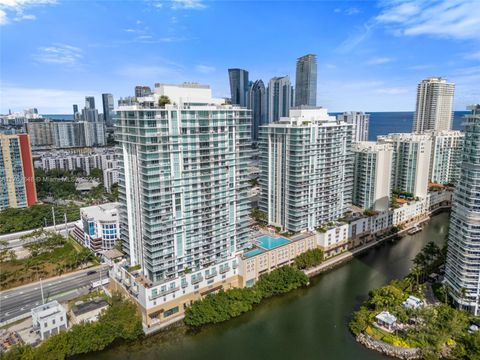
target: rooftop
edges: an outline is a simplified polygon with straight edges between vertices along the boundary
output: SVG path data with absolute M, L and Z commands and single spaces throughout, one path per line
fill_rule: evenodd
M 74 313 L 76 317 L 77 316 L 96 310 L 104 308 L 109 306 L 108 302 L 103 299 L 99 298 L 91 300 L 79 303 L 74 305 L 72 309 L 73 315 Z
M 59 304 L 57 300 L 55 300 L 48 303 L 39 306 L 35 308 L 31 309 L 31 312 L 32 316 L 35 316 L 40 319 L 46 318 L 57 313 L 64 312 L 65 312 L 65 310 L 62 305 Z
M 381 321 L 386 324 L 390 325 L 394 324 L 397 320 L 396 317 L 387 311 L 382 311 L 382 312 L 375 316 L 376 319 Z
M 82 208 L 80 210 L 81 214 L 86 216 L 89 218 L 93 218 L 96 220 L 100 220 L 107 221 L 116 220 L 118 217 L 118 208 L 120 204 L 116 202 L 111 202 L 113 203 L 109 203 L 93 206 Z

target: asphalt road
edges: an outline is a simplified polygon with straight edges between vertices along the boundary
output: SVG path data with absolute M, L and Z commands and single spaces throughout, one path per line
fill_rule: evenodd
M 100 279 L 100 269 L 102 269 L 101 273 L 104 280 L 107 276 L 107 270 L 108 266 L 103 265 L 98 267 L 83 270 L 78 272 L 44 280 L 42 283 L 44 297 L 46 302 L 54 300 L 63 301 L 68 301 L 88 292 L 92 281 L 96 281 Z M 42 304 L 42 298 L 40 284 L 38 282 L 33 284 L 0 292 L 0 323 L 29 312 L 33 308 Z M 88 272 L 94 270 L 97 272 L 91 275 L 87 275 Z

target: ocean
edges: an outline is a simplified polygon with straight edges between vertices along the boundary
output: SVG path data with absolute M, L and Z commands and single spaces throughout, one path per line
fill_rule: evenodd
M 370 112 L 369 137 L 369 141 L 375 141 L 378 135 L 384 135 L 390 133 L 407 133 L 412 131 L 413 120 L 414 112 Z M 462 121 L 463 116 L 469 113 L 468 111 L 455 111 L 453 121 L 452 128 L 455 130 L 463 130 Z
M 406 133 L 411 132 L 412 128 L 414 112 L 370 112 L 369 137 L 369 141 L 375 141 L 378 135 L 384 135 L 390 133 Z M 462 130 L 462 117 L 470 112 L 466 111 L 455 111 L 454 114 L 453 124 L 452 128 L 455 130 Z M 69 121 L 73 120 L 73 115 L 69 114 L 52 114 L 48 115 L 42 115 L 46 118 L 49 118 L 55 120 L 60 120 Z M 339 113 L 333 113 L 330 115 L 335 115 Z

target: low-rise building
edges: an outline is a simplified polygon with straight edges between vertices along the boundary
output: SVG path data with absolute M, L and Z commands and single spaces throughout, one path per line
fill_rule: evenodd
M 118 203 L 108 203 L 100 205 L 87 207 L 80 209 L 80 220 L 75 224 L 74 233 L 75 238 L 86 247 L 90 248 L 93 252 L 98 253 L 112 249 L 119 238 L 119 232 Z
M 101 298 L 97 298 L 89 301 L 75 303 L 70 312 L 70 318 L 72 323 L 75 324 L 87 323 L 96 322 L 104 310 L 108 309 L 109 305 L 107 301 Z
M 349 224 L 343 223 L 333 222 L 329 225 L 325 225 L 324 227 L 320 227 L 316 236 L 317 240 L 317 245 L 322 249 L 325 254 L 325 257 L 329 257 L 341 252 L 347 250 L 349 241 Z
M 64 307 L 55 300 L 37 307 L 31 310 L 32 320 L 32 325 L 34 330 L 38 331 L 42 341 L 50 336 L 58 333 L 63 330 L 66 330 L 68 327 L 67 315 Z
M 394 315 L 387 311 L 382 311 L 382 312 L 377 315 L 376 314 L 375 320 L 376 318 L 376 323 L 378 326 L 383 328 L 389 331 L 391 331 L 395 330 L 397 319 Z
M 402 304 L 403 307 L 407 309 L 416 309 L 422 307 L 424 304 L 422 300 L 412 295 L 410 295 Z
M 263 235 L 254 241 L 254 248 L 247 251 L 242 255 L 240 263 L 240 272 L 242 276 L 242 286 L 251 287 L 259 279 L 260 275 L 267 273 L 279 267 L 293 263 L 295 258 L 308 250 L 317 248 L 317 241 L 315 233 L 307 232 L 289 238 L 278 236 Z

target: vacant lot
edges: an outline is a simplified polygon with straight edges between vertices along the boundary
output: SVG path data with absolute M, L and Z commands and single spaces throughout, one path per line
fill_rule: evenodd
M 88 249 L 82 247 L 73 240 L 65 238 L 56 234 L 48 235 L 46 240 L 39 243 L 33 244 L 28 247 L 31 256 L 24 259 L 17 259 L 8 255 L 2 257 L 0 265 L 0 290 L 4 290 L 35 281 L 58 275 L 91 265 L 97 263 L 96 259 Z

